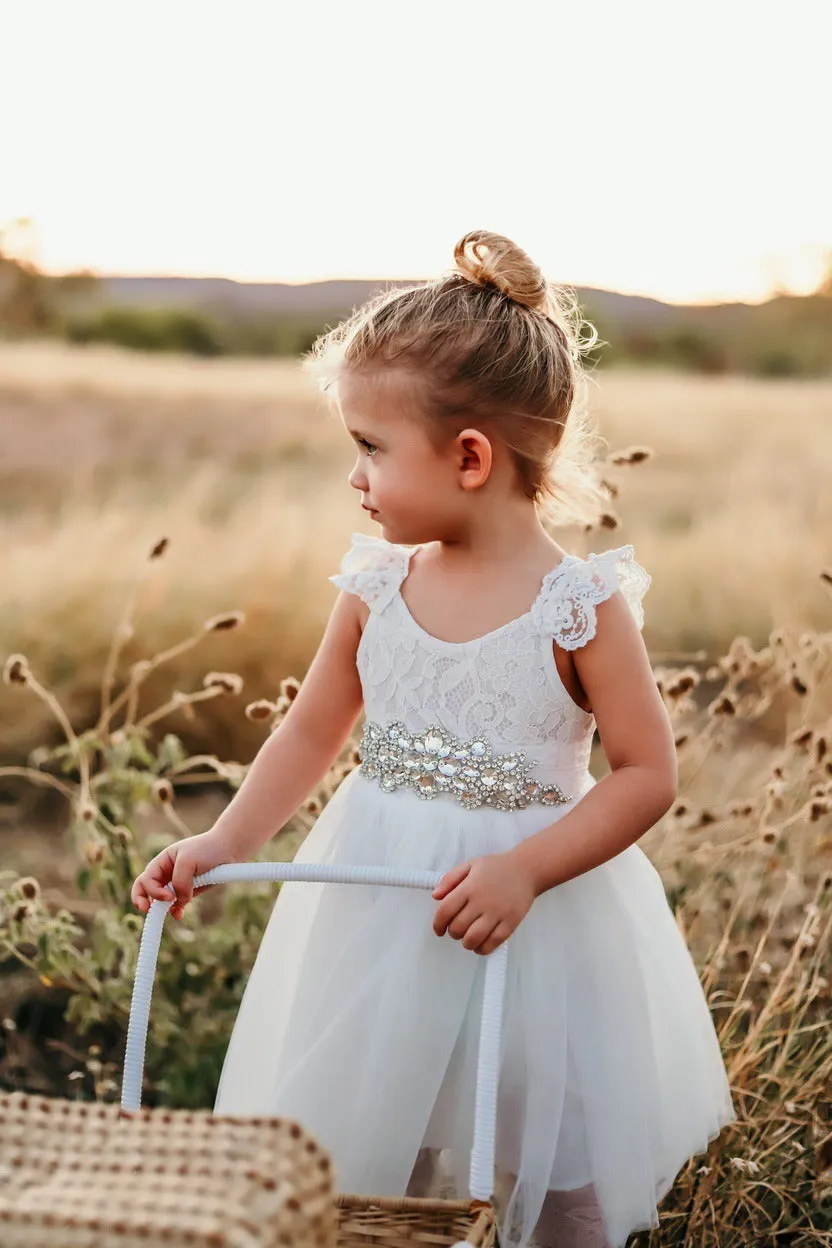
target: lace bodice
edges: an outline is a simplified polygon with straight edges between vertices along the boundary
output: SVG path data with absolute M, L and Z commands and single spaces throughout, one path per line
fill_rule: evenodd
M 416 548 L 355 532 L 338 574 L 329 578 L 336 586 L 358 595 L 371 609 L 356 654 L 367 719 L 382 723 L 398 720 L 417 731 L 436 723 L 462 738 L 487 737 L 495 750 L 524 750 L 554 780 L 587 768 L 594 727 L 594 716 L 580 708 L 565 689 L 557 669 L 552 643 L 572 651 L 592 640 L 596 631 L 596 606 L 620 588 L 640 628 L 643 624 L 642 599 L 652 579 L 635 559 L 631 544 L 583 558 L 570 554 L 544 576 L 531 610 L 482 636 L 461 643 L 435 638 L 417 623 L 399 591 Z

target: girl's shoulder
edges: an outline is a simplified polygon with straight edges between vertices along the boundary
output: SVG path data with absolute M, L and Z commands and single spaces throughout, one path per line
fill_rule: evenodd
M 351 538 L 351 545 L 341 560 L 340 571 L 329 578 L 337 587 L 356 594 L 372 609 L 379 611 L 385 607 L 393 596 L 407 573 L 410 557 L 418 547 L 397 545 L 383 538 L 354 532 Z
M 596 634 L 596 606 L 620 589 L 640 629 L 644 622 L 642 600 L 653 579 L 635 558 L 632 543 L 599 553 L 591 553 L 585 558 L 569 554 L 544 579 L 540 594 L 531 611 L 532 619 L 539 632 L 553 638 L 563 649 L 574 650 L 588 643 Z

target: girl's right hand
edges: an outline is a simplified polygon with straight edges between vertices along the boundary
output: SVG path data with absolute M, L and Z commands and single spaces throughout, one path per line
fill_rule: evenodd
M 206 885 L 193 889 L 193 878 L 216 866 L 238 860 L 227 840 L 211 828 L 206 832 L 173 843 L 151 859 L 132 885 L 131 900 L 143 914 L 147 913 L 153 899 L 170 901 L 173 894 L 167 886 L 172 883 L 176 898 L 170 909 L 170 915 L 181 920 L 185 906 L 195 896 L 214 885 Z

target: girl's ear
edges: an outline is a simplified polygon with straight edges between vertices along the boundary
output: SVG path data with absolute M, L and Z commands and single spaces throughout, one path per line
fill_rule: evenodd
M 457 435 L 454 443 L 453 452 L 457 458 L 461 487 L 467 489 L 476 488 L 484 484 L 490 474 L 493 456 L 491 444 L 488 438 L 480 431 L 474 428 L 466 428 Z

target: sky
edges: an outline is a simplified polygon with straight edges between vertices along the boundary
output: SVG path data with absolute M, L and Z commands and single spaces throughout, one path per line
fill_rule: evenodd
M 48 272 L 213 275 L 245 280 L 302 282 L 341 278 L 428 278 L 452 266 L 456 239 L 476 227 L 507 234 L 528 251 L 550 279 L 686 303 L 764 300 L 778 288 L 804 294 L 815 287 L 832 259 L 832 186 L 827 52 L 832 42 L 832 7 L 827 0 L 793 0 L 785 6 L 740 0 L 699 0 L 696 5 L 653 0 L 595 0 L 591 5 L 543 0 L 476 1 L 304 0 L 0 0 L 2 157 L 0 165 L 0 227 L 30 217 L 29 253 Z

